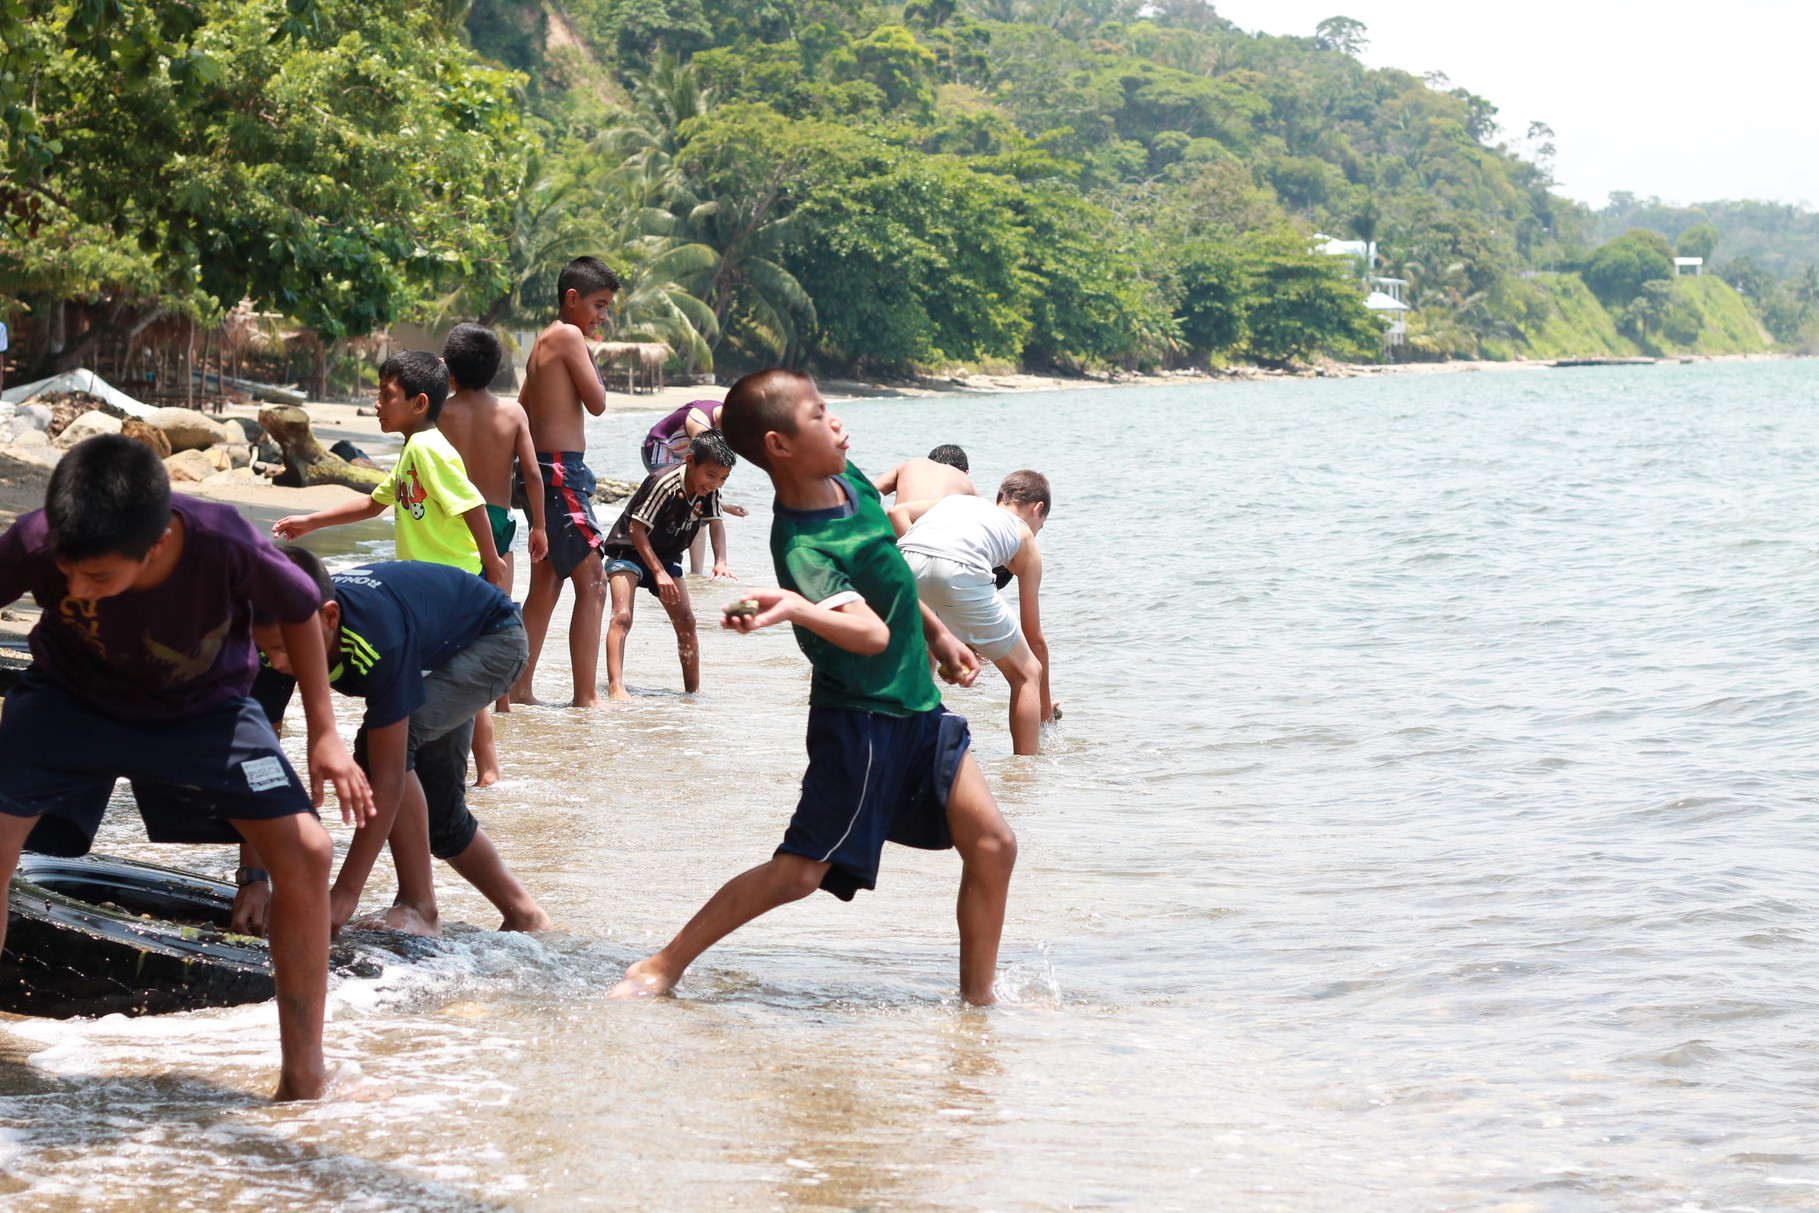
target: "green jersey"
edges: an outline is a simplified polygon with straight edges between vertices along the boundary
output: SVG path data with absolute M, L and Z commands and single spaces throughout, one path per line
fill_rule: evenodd
M 902 716 L 938 707 L 941 698 L 930 673 L 915 578 L 899 551 L 877 489 L 850 461 L 843 476 L 836 478 L 847 499 L 842 505 L 827 510 L 799 511 L 776 505 L 770 543 L 779 584 L 817 604 L 835 607 L 861 599 L 887 624 L 891 638 L 884 652 L 870 656 L 850 652 L 796 624 L 794 631 L 799 645 L 814 667 L 810 705 Z

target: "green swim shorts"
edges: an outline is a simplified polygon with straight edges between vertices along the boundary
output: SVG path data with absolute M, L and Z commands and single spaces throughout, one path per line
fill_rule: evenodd
M 517 524 L 511 509 L 488 504 L 486 508 L 492 531 L 496 551 L 501 557 L 509 552 L 517 532 Z

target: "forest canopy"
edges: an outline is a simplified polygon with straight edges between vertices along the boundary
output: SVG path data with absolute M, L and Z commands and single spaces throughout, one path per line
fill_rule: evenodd
M 511 330 L 546 320 L 555 269 L 579 252 L 604 256 L 625 278 L 614 335 L 669 344 L 679 368 L 722 372 L 781 361 L 825 370 L 912 373 L 965 363 L 1067 370 L 1382 358 L 1384 321 L 1363 308 L 1368 278 L 1387 279 L 1413 308 L 1398 357 L 1431 358 L 1750 348 L 1811 340 L 1819 298 L 1819 229 L 1810 213 L 1741 202 L 1681 210 L 1620 195 L 1600 214 L 1553 194 L 1545 124 L 1505 128 L 1495 104 L 1439 77 L 1363 66 L 1368 29 L 1339 14 L 1302 36 L 1247 33 L 1198 0 L 909 0 L 430 0 L 11 0 L 0 4 L 0 305 L 37 325 L 39 369 L 77 364 L 92 343 L 175 314 L 212 324 L 241 301 L 291 318 L 331 345 L 398 322 L 475 318 Z M 1673 259 L 1693 248 L 1715 272 L 1695 288 L 1675 277 Z M 1328 240 L 1359 242 L 1375 259 L 1318 252 Z

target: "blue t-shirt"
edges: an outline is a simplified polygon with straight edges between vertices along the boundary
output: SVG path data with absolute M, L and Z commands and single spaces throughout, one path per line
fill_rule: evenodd
M 478 638 L 519 619 L 518 607 L 502 592 L 478 576 L 450 566 L 420 562 L 384 562 L 331 574 L 341 611 L 338 650 L 329 655 L 331 685 L 341 693 L 366 699 L 365 727 L 375 730 L 405 719 L 424 703 L 423 674 L 436 668 Z M 295 683 L 267 668 L 255 693 L 272 719 L 280 717 Z

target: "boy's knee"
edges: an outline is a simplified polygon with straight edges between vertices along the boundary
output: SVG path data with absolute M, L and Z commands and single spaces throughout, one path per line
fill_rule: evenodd
M 818 863 L 801 856 L 784 853 L 775 857 L 774 864 L 776 872 L 778 894 L 790 900 L 799 900 L 807 897 L 819 889 L 828 864 Z
M 1014 831 L 1006 824 L 1001 822 L 987 830 L 977 839 L 972 849 L 973 855 L 978 861 L 1008 869 L 1014 866 L 1018 852 L 1018 844 Z
M 629 630 L 633 623 L 634 613 L 630 605 L 614 608 L 611 617 L 611 623 L 613 627 L 622 630 Z

